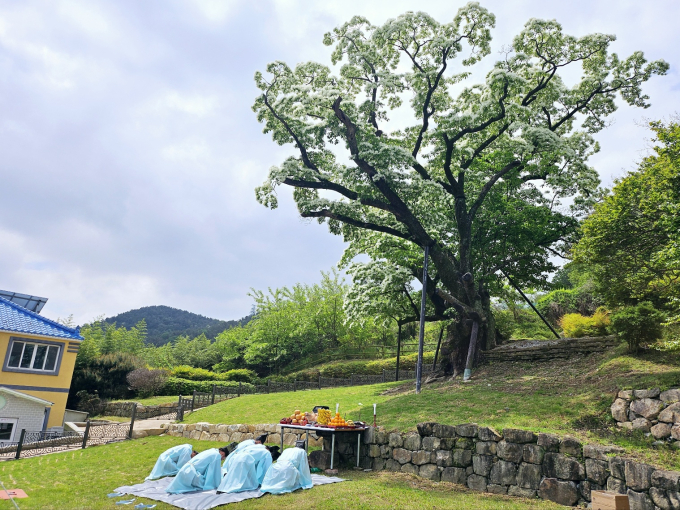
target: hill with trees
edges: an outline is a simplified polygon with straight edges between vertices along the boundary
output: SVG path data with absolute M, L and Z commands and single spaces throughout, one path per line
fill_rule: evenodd
M 104 320 L 107 324 L 115 324 L 119 327 L 131 328 L 144 319 L 147 327 L 146 341 L 157 346 L 163 345 L 181 336 L 187 336 L 193 338 L 203 334 L 209 339 L 213 339 L 224 330 L 240 325 L 245 325 L 250 319 L 250 315 L 238 320 L 225 321 L 207 317 L 186 311 L 166 306 L 161 305 L 157 306 L 150 306 L 128 311 Z

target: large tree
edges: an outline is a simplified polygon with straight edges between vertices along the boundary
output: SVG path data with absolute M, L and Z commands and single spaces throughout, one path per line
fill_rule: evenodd
M 326 222 L 331 232 L 342 235 L 349 243 L 346 259 L 358 253 L 407 269 L 414 277 L 421 278 L 422 249 L 428 245 L 432 261 L 428 297 L 435 314 L 445 319 L 453 311 L 458 321 L 449 328 L 441 368 L 446 373 L 458 373 L 464 366 L 472 324 L 478 323 L 482 347 L 491 348 L 496 342 L 489 294 L 499 283 L 501 269 L 521 284 L 538 285 L 553 267 L 549 256 L 566 251 L 583 213 L 590 206 L 599 184 L 597 172 L 585 162 L 599 148 L 592 135 L 605 127 L 607 117 L 615 111 L 617 94 L 630 105 L 647 107 L 640 85 L 655 74 L 664 74 L 669 66 L 662 61 L 648 63 L 640 51 L 623 60 L 607 50 L 616 37 L 597 33 L 579 38 L 565 35 L 557 22 L 531 19 L 480 84 L 464 86 L 470 67 L 489 54 L 494 15 L 473 2 L 460 9 L 451 23 L 440 23 L 424 13 L 409 12 L 378 27 L 358 16 L 324 36 L 324 44 L 333 46 L 332 67 L 309 61 L 292 68 L 281 61 L 267 65 L 267 74 L 257 73 L 255 79 L 260 92 L 252 109 L 278 145 L 292 144 L 297 154 L 271 170 L 266 182 L 255 191 L 259 202 L 274 209 L 277 205 L 276 187 L 290 185 L 301 216 Z M 560 75 L 567 69 L 575 84 L 567 86 Z
M 643 159 L 638 168 L 617 181 L 612 191 L 595 209 L 582 226 L 583 236 L 574 248 L 576 259 L 585 262 L 594 275 L 600 291 L 610 306 L 630 305 L 647 300 L 662 308 L 673 310 L 676 315 L 680 315 L 680 121 L 666 122 L 651 122 L 650 126 L 655 135 L 654 153 Z

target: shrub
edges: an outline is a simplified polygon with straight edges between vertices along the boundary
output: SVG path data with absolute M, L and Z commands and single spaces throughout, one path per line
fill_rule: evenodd
M 611 318 L 612 328 L 617 335 L 627 342 L 630 352 L 638 352 L 639 348 L 649 345 L 662 338 L 663 331 L 661 323 L 664 319 L 664 314 L 654 308 L 650 302 L 646 301 L 637 304 L 636 306 L 626 307 L 616 312 Z
M 196 381 L 172 377 L 169 376 L 164 386 L 159 390 L 158 395 L 170 395 L 175 396 L 182 395 L 186 396 L 190 395 L 195 391 L 208 393 L 212 391 L 213 385 L 223 388 L 229 388 L 235 390 L 234 392 L 238 389 L 240 383 L 242 388 L 251 388 L 253 385 L 246 383 L 241 383 L 230 381 Z
M 233 369 L 227 371 L 223 373 L 217 374 L 220 380 L 227 381 L 244 382 L 251 383 L 258 377 L 254 371 L 246 369 Z
M 137 391 L 139 396 L 143 398 L 153 396 L 165 385 L 168 375 L 165 370 L 156 369 L 140 368 L 133 371 L 127 374 L 127 380 L 131 388 Z
M 89 394 L 86 390 L 81 390 L 76 393 L 75 397 L 77 398 L 77 405 L 75 406 L 77 410 L 88 412 L 91 415 L 96 415 L 100 408 L 103 403 L 99 396 L 97 391 L 95 390 L 93 394 Z
M 100 398 L 107 400 L 132 398 L 134 394 L 130 389 L 126 379 L 129 372 L 141 367 L 142 362 L 133 355 L 125 353 L 115 353 L 96 357 L 84 363 L 74 370 L 67 405 L 72 406 L 77 405 L 78 397 L 76 396 L 79 391 L 84 390 L 89 393 L 97 392 Z
M 559 323 L 566 337 L 573 338 L 578 338 L 588 336 L 599 336 L 606 335 L 611 322 L 608 311 L 603 307 L 599 307 L 591 317 L 584 316 L 580 314 L 576 313 L 565 314 L 562 318 Z
M 219 379 L 217 374 L 206 369 L 193 367 L 184 365 L 181 365 L 173 368 L 170 373 L 171 377 L 198 381 L 213 380 Z

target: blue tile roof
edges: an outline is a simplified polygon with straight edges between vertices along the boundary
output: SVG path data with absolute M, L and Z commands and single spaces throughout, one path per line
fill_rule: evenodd
M 84 340 L 79 332 L 79 328 L 73 329 L 62 325 L 54 321 L 47 319 L 0 296 L 0 330 L 34 335 L 76 340 Z

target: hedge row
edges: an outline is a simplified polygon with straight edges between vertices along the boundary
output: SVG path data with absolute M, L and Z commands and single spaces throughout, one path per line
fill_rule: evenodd
M 163 388 L 158 392 L 157 396 L 163 396 L 170 395 L 175 396 L 182 395 L 187 396 L 193 394 L 193 391 L 211 393 L 214 385 L 222 388 L 226 388 L 233 389 L 235 393 L 239 387 L 239 382 L 212 380 L 214 381 L 195 381 L 173 377 L 169 377 Z M 246 383 L 241 383 L 241 388 L 251 388 L 253 385 Z
M 272 377 L 272 380 L 279 380 L 288 382 L 293 380 L 306 381 L 313 381 L 317 380 L 319 376 L 335 378 L 349 378 L 352 374 L 363 375 L 381 375 L 383 370 L 390 371 L 396 370 L 396 357 L 376 360 L 337 361 L 314 368 L 298 371 L 285 376 L 277 377 Z M 400 356 L 400 370 L 415 370 L 417 359 L 417 353 L 405 355 Z M 432 364 L 434 359 L 434 352 L 424 352 L 422 361 L 426 364 Z

